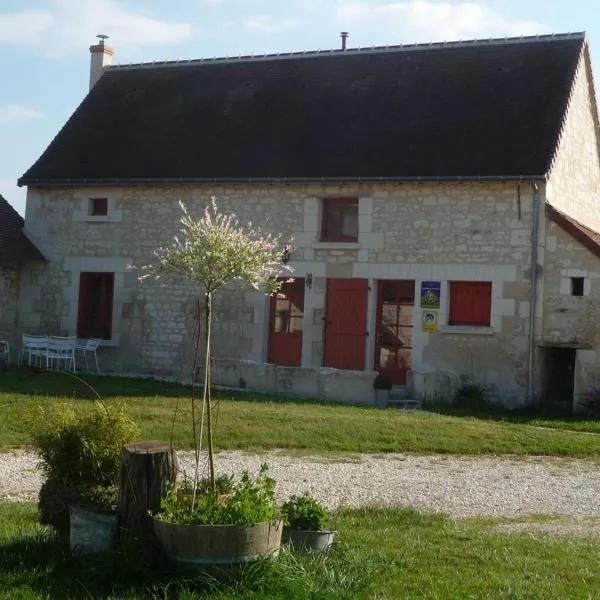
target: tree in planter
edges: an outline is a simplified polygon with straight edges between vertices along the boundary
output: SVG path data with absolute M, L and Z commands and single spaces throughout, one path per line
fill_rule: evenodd
M 286 264 L 291 250 L 290 245 L 282 247 L 280 235 L 276 236 L 253 228 L 250 222 L 246 228 L 241 226 L 235 215 L 220 214 L 213 196 L 201 219 L 196 220 L 191 217 L 184 204 L 180 202 L 182 214 L 180 236 L 169 246 L 155 250 L 156 263 L 144 267 L 147 276 L 166 277 L 194 284 L 198 288 L 197 311 L 197 324 L 203 311 L 204 317 L 204 381 L 199 433 L 195 393 L 192 385 L 192 430 L 195 448 L 194 497 L 191 504 L 192 512 L 195 504 L 195 492 L 198 481 L 204 416 L 206 415 L 210 481 L 212 490 L 216 491 L 213 438 L 213 426 L 210 377 L 212 312 L 214 295 L 235 281 L 245 287 L 268 293 L 275 293 L 280 286 L 275 277 L 291 270 Z M 192 364 L 192 382 L 199 363 L 201 342 L 201 328 L 197 326 L 196 331 Z

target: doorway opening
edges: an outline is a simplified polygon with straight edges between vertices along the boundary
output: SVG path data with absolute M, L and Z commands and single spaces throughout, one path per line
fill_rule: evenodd
M 555 412 L 572 413 L 574 404 L 575 362 L 577 349 L 565 347 L 541 347 L 540 351 L 542 384 L 542 403 L 549 410 Z

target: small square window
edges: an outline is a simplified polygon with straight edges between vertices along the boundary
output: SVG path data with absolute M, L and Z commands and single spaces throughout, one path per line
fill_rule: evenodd
M 107 202 L 107 198 L 90 198 L 89 207 L 89 214 L 93 216 L 107 216 L 108 209 Z
M 325 198 L 322 204 L 322 216 L 321 241 L 330 242 L 356 242 L 358 239 L 358 198 Z
M 576 296 L 584 296 L 584 277 L 571 277 L 571 295 Z

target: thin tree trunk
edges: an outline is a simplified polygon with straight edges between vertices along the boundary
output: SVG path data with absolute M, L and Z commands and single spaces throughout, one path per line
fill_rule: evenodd
M 204 390 L 204 398 L 206 403 L 207 417 L 208 453 L 209 457 L 209 468 L 211 488 L 216 492 L 216 483 L 214 459 L 213 436 L 212 411 L 210 383 L 211 351 L 211 332 L 212 310 L 212 292 L 207 292 L 205 298 L 205 332 L 206 346 L 205 367 Z

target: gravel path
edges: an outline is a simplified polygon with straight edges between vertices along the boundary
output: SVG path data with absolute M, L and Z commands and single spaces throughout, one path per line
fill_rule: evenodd
M 574 517 L 600 517 L 600 465 L 584 460 L 537 457 L 524 458 L 419 456 L 405 454 L 361 455 L 355 459 L 295 458 L 278 453 L 251 456 L 240 452 L 225 452 L 218 455 L 217 467 L 220 472 L 238 474 L 245 469 L 255 473 L 263 462 L 267 462 L 272 476 L 276 479 L 278 496 L 282 499 L 293 493 L 299 493 L 307 489 L 331 508 L 377 503 L 408 506 L 420 509 L 444 512 L 456 517 L 477 516 L 509 517 L 533 514 L 566 515 Z M 36 499 L 42 477 L 34 455 L 22 453 L 0 454 L 0 499 L 19 500 Z M 180 457 L 185 470 L 192 471 L 191 453 L 181 453 Z

